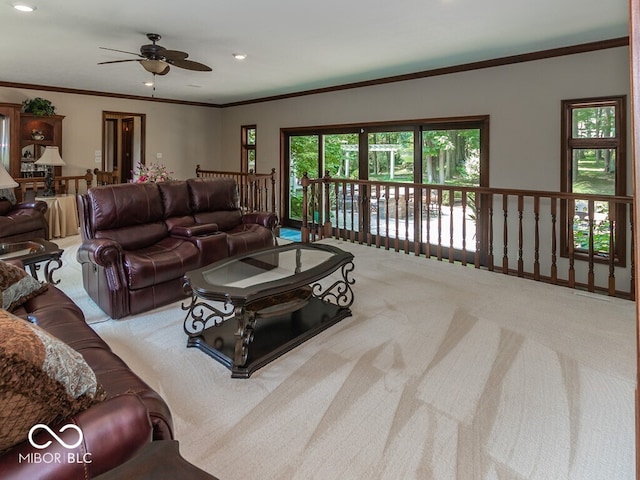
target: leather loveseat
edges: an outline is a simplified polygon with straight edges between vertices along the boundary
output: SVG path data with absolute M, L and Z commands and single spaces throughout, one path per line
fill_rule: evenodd
M 13 205 L 7 199 L 0 199 L 0 243 L 12 243 L 25 241 L 40 238 L 49 239 L 49 230 L 45 215 L 47 208 L 47 203 L 42 201 L 28 202 L 23 202 Z
M 183 277 L 185 273 L 229 256 L 274 245 L 276 241 L 274 232 L 278 219 L 274 213 L 243 213 L 239 207 L 237 184 L 230 178 L 194 178 L 189 180 L 154 183 L 135 183 L 94 187 L 78 198 L 82 243 L 78 251 L 78 260 L 81 264 L 84 287 L 90 296 L 105 313 L 115 319 L 149 310 L 184 298 Z
M 164 400 L 130 369 L 86 323 L 82 312 L 71 299 L 53 285 L 49 285 L 48 289 L 13 311 L 15 315 L 30 320 L 80 353 L 95 373 L 97 381 L 104 389 L 105 399 L 51 427 L 54 432 L 59 432 L 63 426 L 72 423 L 80 427 L 83 434 L 83 442 L 74 448 L 64 447 L 54 440 L 45 450 L 37 449 L 27 440 L 0 454 L 0 477 L 4 480 L 14 479 L 69 480 L 92 478 L 125 462 L 134 456 L 138 450 L 153 440 L 173 439 L 173 425 L 170 411 Z M 44 445 L 52 439 L 49 433 L 42 430 L 34 436 L 36 445 Z

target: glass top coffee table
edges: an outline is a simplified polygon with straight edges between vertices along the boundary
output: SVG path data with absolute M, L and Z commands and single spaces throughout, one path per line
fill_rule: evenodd
M 350 315 L 354 296 L 351 286 L 356 282 L 351 275 L 354 269 L 352 254 L 330 245 L 293 243 L 234 256 L 197 270 L 187 272 L 184 278 L 186 290 L 191 293 L 191 302 L 182 306 L 187 312 L 183 329 L 189 338 L 186 346 L 199 348 L 230 369 L 232 378 L 247 378 L 255 371 L 303 342 Z
M 0 243 L 0 260 L 12 259 L 21 261 L 25 268 L 28 267 L 33 277 L 38 279 L 37 271 L 40 263 L 46 262 L 44 269 L 46 281 L 53 284 L 60 283 L 53 280 L 53 272 L 62 266 L 62 262 L 61 257 L 64 250 L 54 243 L 43 239 L 32 239 L 34 240 L 11 243 Z

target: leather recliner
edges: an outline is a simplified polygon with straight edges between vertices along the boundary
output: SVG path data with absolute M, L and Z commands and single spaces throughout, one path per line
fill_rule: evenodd
M 49 227 L 45 215 L 48 207 L 46 202 L 41 201 L 29 202 L 23 202 L 13 205 L 7 199 L 0 199 L 0 243 L 13 243 L 31 240 L 36 238 L 49 239 Z

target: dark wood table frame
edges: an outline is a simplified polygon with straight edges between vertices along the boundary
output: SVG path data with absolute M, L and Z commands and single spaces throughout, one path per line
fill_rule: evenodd
M 185 277 L 185 289 L 191 293 L 191 302 L 182 306 L 187 312 L 183 328 L 188 337 L 187 346 L 200 349 L 230 369 L 232 378 L 247 378 L 256 370 L 350 315 L 354 296 L 351 287 L 355 282 L 351 275 L 354 269 L 353 255 L 331 245 L 293 243 L 239 255 L 187 273 Z M 277 279 L 241 287 L 212 283 L 209 272 L 227 268 L 234 272 L 243 268 L 267 272 L 278 267 L 279 254 L 295 251 L 296 265 L 294 273 Z M 325 252 L 328 258 L 306 270 L 302 260 L 305 252 Z M 328 286 L 319 282 L 339 269 L 341 277 Z

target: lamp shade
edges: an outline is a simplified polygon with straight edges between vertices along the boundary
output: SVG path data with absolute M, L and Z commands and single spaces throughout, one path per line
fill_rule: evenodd
M 33 164 L 37 165 L 58 166 L 64 166 L 66 165 L 59 153 L 59 150 L 57 146 L 47 146 L 44 152 L 40 158 Z
M 8 189 L 17 187 L 18 183 L 11 177 L 4 167 L 4 165 L 0 162 L 0 189 Z

